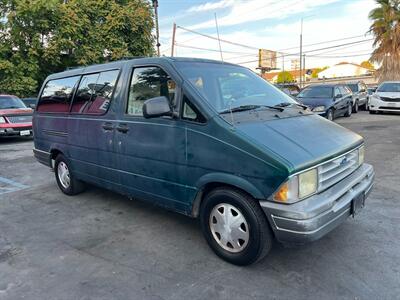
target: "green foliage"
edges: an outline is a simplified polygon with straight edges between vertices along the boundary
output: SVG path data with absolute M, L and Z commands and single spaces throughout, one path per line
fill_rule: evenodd
M 364 61 L 362 62 L 361 62 L 360 66 L 367 69 L 371 70 L 375 69 L 374 68 L 373 64 L 369 61 Z
M 15 94 L 22 97 L 36 94 L 44 79 L 51 73 L 62 71 L 71 66 L 87 65 L 115 60 L 128 56 L 150 56 L 154 54 L 152 30 L 154 26 L 152 9 L 150 3 L 146 0 L 71 0 L 67 1 L 59 0 L 0 0 L 0 25 L 0 92 Z
M 379 69 L 375 73 L 379 79 L 379 81 L 390 80 L 400 80 L 400 0 L 375 0 L 378 6 L 370 12 L 369 17 L 372 22 L 369 32 L 374 34 L 375 39 L 373 44 L 375 48 L 369 61 L 375 62 L 380 65 Z
M 293 82 L 294 80 L 294 79 L 291 73 L 290 73 L 286 71 L 283 71 L 279 73 L 277 79 L 277 83 L 286 83 Z
M 317 68 L 313 69 L 311 76 L 313 78 L 318 78 L 318 74 L 322 71 L 326 70 L 328 67 L 326 66 L 322 68 Z

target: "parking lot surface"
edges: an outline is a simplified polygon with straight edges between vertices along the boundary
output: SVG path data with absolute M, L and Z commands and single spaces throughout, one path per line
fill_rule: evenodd
M 33 141 L 25 139 L 0 139 L 0 299 L 230 299 L 400 299 L 400 115 L 370 115 L 364 111 L 350 117 L 338 119 L 338 123 L 362 135 L 366 142 L 366 161 L 375 166 L 376 176 L 375 187 L 367 200 L 366 207 L 355 219 L 351 218 L 321 240 L 301 246 L 284 246 L 276 244 L 267 259 L 248 267 L 239 267 L 228 264 L 213 254 L 203 238 L 197 221 L 96 187 L 89 187 L 85 193 L 72 197 L 62 194 L 57 187 L 53 172 L 36 162 L 32 155 Z

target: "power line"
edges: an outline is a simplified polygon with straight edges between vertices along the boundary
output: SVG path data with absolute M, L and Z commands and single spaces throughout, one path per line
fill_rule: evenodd
M 193 46 L 185 45 L 176 42 L 175 45 L 180 47 L 194 49 L 206 51 L 215 52 L 220 52 L 220 50 L 218 49 L 205 48 Z M 244 56 L 256 55 L 253 52 L 252 54 L 245 52 L 239 52 L 233 51 L 223 50 L 221 51 L 225 53 L 238 54 L 245 54 Z

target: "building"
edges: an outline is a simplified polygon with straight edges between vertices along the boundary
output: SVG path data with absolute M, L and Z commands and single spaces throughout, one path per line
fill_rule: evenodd
M 279 73 L 283 72 L 281 71 L 273 71 L 275 72 L 270 72 L 261 74 L 262 77 L 268 81 L 274 83 L 276 83 L 278 78 Z M 300 82 L 300 70 L 288 70 L 287 72 L 291 74 L 294 79 L 296 83 Z M 303 79 L 304 77 L 306 81 L 309 81 L 311 78 L 311 74 L 314 69 L 305 69 L 307 70 L 303 70 Z
M 342 62 L 326 69 L 326 70 L 322 71 L 318 73 L 318 79 L 340 78 L 347 77 L 365 76 L 370 75 L 374 72 L 373 71 L 369 69 L 364 68 L 357 64 L 345 62 Z

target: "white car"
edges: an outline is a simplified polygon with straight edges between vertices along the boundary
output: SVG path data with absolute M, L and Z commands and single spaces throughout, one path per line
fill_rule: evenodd
M 369 112 L 372 114 L 378 112 L 384 111 L 391 112 L 400 112 L 400 81 L 387 81 L 380 84 L 376 90 L 369 98 L 368 104 Z

